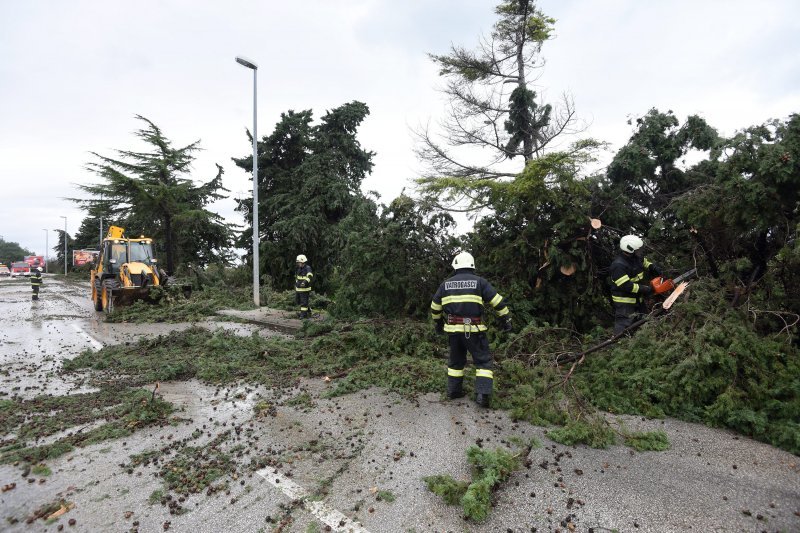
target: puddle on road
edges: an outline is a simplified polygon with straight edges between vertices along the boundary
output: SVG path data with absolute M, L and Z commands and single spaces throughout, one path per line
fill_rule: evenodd
M 223 321 L 213 318 L 193 323 L 105 323 L 103 315 L 95 312 L 88 296 L 88 284 L 55 282 L 46 278 L 39 302 L 30 302 L 30 285 L 26 282 L 0 282 L 0 397 L 11 397 L 29 399 L 41 394 L 60 395 L 92 392 L 98 389 L 86 385 L 86 372 L 63 375 L 59 372 L 63 359 L 72 359 L 86 349 L 96 349 L 105 344 L 131 343 L 146 337 L 151 338 L 197 326 L 212 330 L 222 329 L 244 337 L 256 333 L 265 337 L 281 334 L 253 324 Z

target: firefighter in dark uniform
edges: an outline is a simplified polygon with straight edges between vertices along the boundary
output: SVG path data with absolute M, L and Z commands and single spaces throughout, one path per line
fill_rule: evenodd
M 296 259 L 295 285 L 296 297 L 296 304 L 300 306 L 299 318 L 305 319 L 310 317 L 309 299 L 313 275 L 311 268 L 307 263 L 307 259 L 305 255 L 299 254 Z
M 471 353 L 476 371 L 475 387 L 476 391 L 475 402 L 484 407 L 489 407 L 493 388 L 493 367 L 486 332 L 487 328 L 483 319 L 483 310 L 486 305 L 491 305 L 502 322 L 503 331 L 509 332 L 512 327 L 509 309 L 503 299 L 487 280 L 475 274 L 474 258 L 468 252 L 461 252 L 454 258 L 452 265 L 456 274 L 440 285 L 432 300 L 431 309 L 437 333 L 448 333 L 450 352 L 447 372 L 448 376 L 447 391 L 448 398 L 453 399 L 463 397 L 463 379 L 467 352 Z
M 30 279 L 32 291 L 33 291 L 32 298 L 33 301 L 37 301 L 40 288 L 42 284 L 42 277 L 40 265 L 39 259 L 35 260 L 32 269 L 31 267 Z
M 645 272 L 652 277 L 662 275 L 660 268 L 643 256 L 643 242 L 641 238 L 635 235 L 626 235 L 621 238 L 619 243 L 621 252 L 612 262 L 609 270 L 611 282 L 612 301 L 615 315 L 614 335 L 621 333 L 633 323 L 637 316 L 647 312 L 644 301 L 645 297 L 652 294 L 652 289 L 645 278 Z

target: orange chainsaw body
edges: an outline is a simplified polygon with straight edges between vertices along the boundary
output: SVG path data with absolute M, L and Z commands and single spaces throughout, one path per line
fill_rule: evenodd
M 651 280 L 650 284 L 655 294 L 662 294 L 673 289 L 675 285 L 672 279 L 665 279 L 662 277 L 656 277 Z

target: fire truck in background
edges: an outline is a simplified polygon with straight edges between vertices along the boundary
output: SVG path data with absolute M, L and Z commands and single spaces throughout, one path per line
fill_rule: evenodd
M 23 262 L 12 262 L 10 270 L 11 270 L 11 277 L 26 276 L 30 276 L 31 272 L 31 266 L 27 262 L 21 261 Z
M 26 263 L 32 268 L 33 268 L 36 261 L 38 260 L 41 267 L 43 267 L 45 263 L 44 261 L 44 257 L 42 256 L 33 255 L 29 256 L 25 256 L 23 260 Z

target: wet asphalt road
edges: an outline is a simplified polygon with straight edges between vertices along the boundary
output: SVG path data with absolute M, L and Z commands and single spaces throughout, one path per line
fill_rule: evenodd
M 639 453 L 618 445 L 605 450 L 563 446 L 547 439 L 545 429 L 511 421 L 505 413 L 477 410 L 468 399 L 443 403 L 437 395 L 426 395 L 412 401 L 375 389 L 335 399 L 319 398 L 331 385 L 321 380 L 306 380 L 296 389 L 277 392 L 241 384 L 223 389 L 193 381 L 161 384 L 161 395 L 181 408 L 178 425 L 144 429 L 129 437 L 82 448 L 48 462 L 52 475 L 23 477 L 19 466 L 0 464 L 0 486 L 16 482 L 16 488 L 0 494 L 0 531 L 95 531 L 193 531 L 327 531 L 415 532 L 432 531 L 646 531 L 800 531 L 800 460 L 796 456 L 731 433 L 677 421 L 623 418 L 629 430 L 664 430 L 670 438 L 670 451 Z M 27 282 L 0 279 L 0 398 L 84 392 L 81 378 L 58 374 L 60 362 L 86 349 L 183 328 L 189 324 L 167 325 L 105 324 L 92 309 L 86 284 L 65 284 L 48 276 L 40 301 L 32 305 Z M 120 466 L 133 454 L 155 449 L 202 430 L 198 444 L 209 441 L 231 428 L 240 429 L 230 443 L 243 445 L 237 479 L 229 479 L 228 493 L 190 495 L 182 505 L 189 512 L 175 517 L 165 505 L 147 503 L 151 493 L 164 487 L 153 466 L 129 470 Z M 504 446 L 513 438 L 538 437 L 544 446 L 530 452 L 530 466 L 518 472 L 497 493 L 494 511 L 483 525 L 464 522 L 457 507 L 449 507 L 424 487 L 422 476 L 447 473 L 461 480 L 470 478 L 464 450 L 480 439 L 485 448 Z M 39 520 L 28 526 L 24 519 L 36 508 L 61 496 L 76 506 L 52 524 Z M 229 324 L 236 332 L 273 334 L 254 325 Z M 268 458 L 273 467 L 246 468 L 251 459 Z M 255 416 L 253 406 L 266 403 L 275 407 L 267 415 Z M 311 400 L 295 406 L 286 404 L 302 392 Z M 391 492 L 396 501 L 377 500 L 377 490 Z M 222 327 L 220 323 L 207 321 L 205 327 Z

